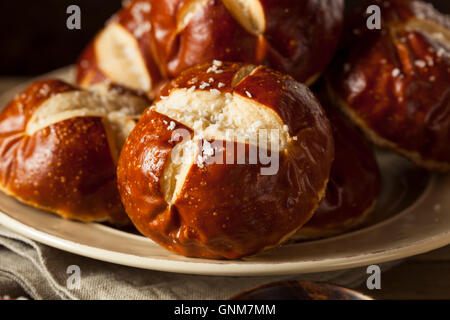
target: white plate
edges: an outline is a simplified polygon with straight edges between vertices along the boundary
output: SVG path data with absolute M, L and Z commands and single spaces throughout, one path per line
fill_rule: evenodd
M 111 228 L 100 224 L 75 222 L 62 219 L 55 215 L 32 208 L 20 203 L 4 194 L 0 194 L 0 223 L 18 233 L 37 241 L 62 250 L 104 261 L 141 268 L 191 274 L 244 276 L 294 274 L 325 271 L 379 263 L 406 257 L 441 247 L 450 243 L 450 175 L 435 176 L 415 167 L 405 160 L 390 153 L 377 151 L 377 157 L 382 173 L 382 193 L 370 221 L 361 229 L 350 233 L 329 239 L 285 245 L 258 256 L 236 261 L 221 261 L 186 258 L 167 251 L 145 237 Z M 1 108 L 21 88 L 16 88 L 0 98 Z M 67 79 L 71 79 L 70 68 L 50 74 Z

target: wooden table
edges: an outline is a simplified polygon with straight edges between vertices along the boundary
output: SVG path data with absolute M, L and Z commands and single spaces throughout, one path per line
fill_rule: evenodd
M 364 283 L 359 290 L 377 299 L 450 299 L 450 246 L 443 248 L 407 259 L 399 265 L 382 274 L 381 281 L 382 290 L 368 290 Z M 0 78 L 0 93 L 13 87 L 27 79 L 21 78 Z
M 405 261 L 382 274 L 381 279 L 381 290 L 368 290 L 364 283 L 359 290 L 376 299 L 450 299 L 450 246 L 446 247 L 406 259 Z

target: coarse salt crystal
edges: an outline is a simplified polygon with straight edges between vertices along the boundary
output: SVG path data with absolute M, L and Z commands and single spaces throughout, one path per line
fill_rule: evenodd
M 426 65 L 425 61 L 421 60 L 417 60 L 414 62 L 415 66 L 416 66 L 420 68 L 422 68 L 426 67 Z
M 205 82 L 202 82 L 199 87 L 201 89 L 205 89 L 205 88 L 210 86 L 210 84 Z
M 251 131 L 254 132 L 258 130 L 259 128 L 263 126 L 263 123 L 261 121 L 257 121 L 253 123 L 252 124 L 250 128 Z
M 444 41 L 446 40 L 444 34 L 440 32 L 436 32 L 432 34 L 432 36 L 439 40 Z
M 220 95 L 220 91 L 216 89 L 210 89 L 210 93 L 211 93 L 215 95 Z
M 141 37 L 147 32 L 151 30 L 151 26 L 150 23 L 146 22 L 146 23 L 139 24 L 137 28 L 133 32 L 136 38 L 140 38 Z
M 167 128 L 168 130 L 172 130 L 175 129 L 176 125 L 174 121 L 170 121 L 170 123 L 168 127 Z
M 208 141 L 203 141 L 203 153 L 208 156 L 212 156 L 214 154 L 214 150 L 211 145 Z
M 204 166 L 205 158 L 200 155 L 198 155 L 197 158 L 197 166 L 201 168 L 205 167 Z
M 392 74 L 393 77 L 397 77 L 400 73 L 400 70 L 398 68 L 394 68 L 396 69 L 393 69 Z
M 249 91 L 245 91 L 246 95 L 250 98 L 252 98 L 252 96 L 250 92 Z

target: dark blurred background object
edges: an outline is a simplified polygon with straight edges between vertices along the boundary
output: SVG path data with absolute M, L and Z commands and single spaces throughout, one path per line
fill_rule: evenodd
M 1 0 L 0 5 L 1 16 L 0 21 L 0 75 L 7 76 L 37 75 L 74 63 L 83 49 L 96 33 L 100 30 L 111 15 L 121 7 L 122 0 Z M 66 12 L 67 7 L 74 4 L 79 6 L 81 10 L 81 30 L 69 30 L 66 26 L 66 21 L 69 16 Z M 433 3 L 440 11 L 450 13 L 450 0 L 434 0 L 429 2 Z M 346 0 L 346 5 L 348 9 L 355 5 L 364 3 L 364 0 Z
M 121 7 L 121 0 L 1 0 L 0 5 L 1 16 L 0 21 L 0 75 L 35 75 L 47 72 L 53 69 L 74 63 L 82 50 L 111 15 Z M 78 5 L 81 10 L 81 30 L 69 30 L 66 26 L 66 21 L 69 16 L 66 11 L 70 5 Z

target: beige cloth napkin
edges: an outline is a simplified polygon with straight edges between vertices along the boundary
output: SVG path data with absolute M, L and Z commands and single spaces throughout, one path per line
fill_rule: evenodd
M 186 275 L 144 270 L 117 265 L 91 259 L 72 254 L 37 243 L 14 233 L 0 226 L 0 296 L 5 295 L 15 297 L 26 294 L 34 299 L 184 299 L 226 299 L 244 290 L 267 283 L 280 280 L 297 279 L 329 282 L 353 288 L 366 281 L 367 277 L 366 268 L 359 268 L 330 272 L 289 276 L 267 277 L 219 277 Z M 80 267 L 81 273 L 80 288 L 69 290 L 67 284 L 67 280 L 70 275 L 66 273 L 68 265 L 76 265 Z M 389 268 L 396 262 L 382 265 L 383 271 Z

